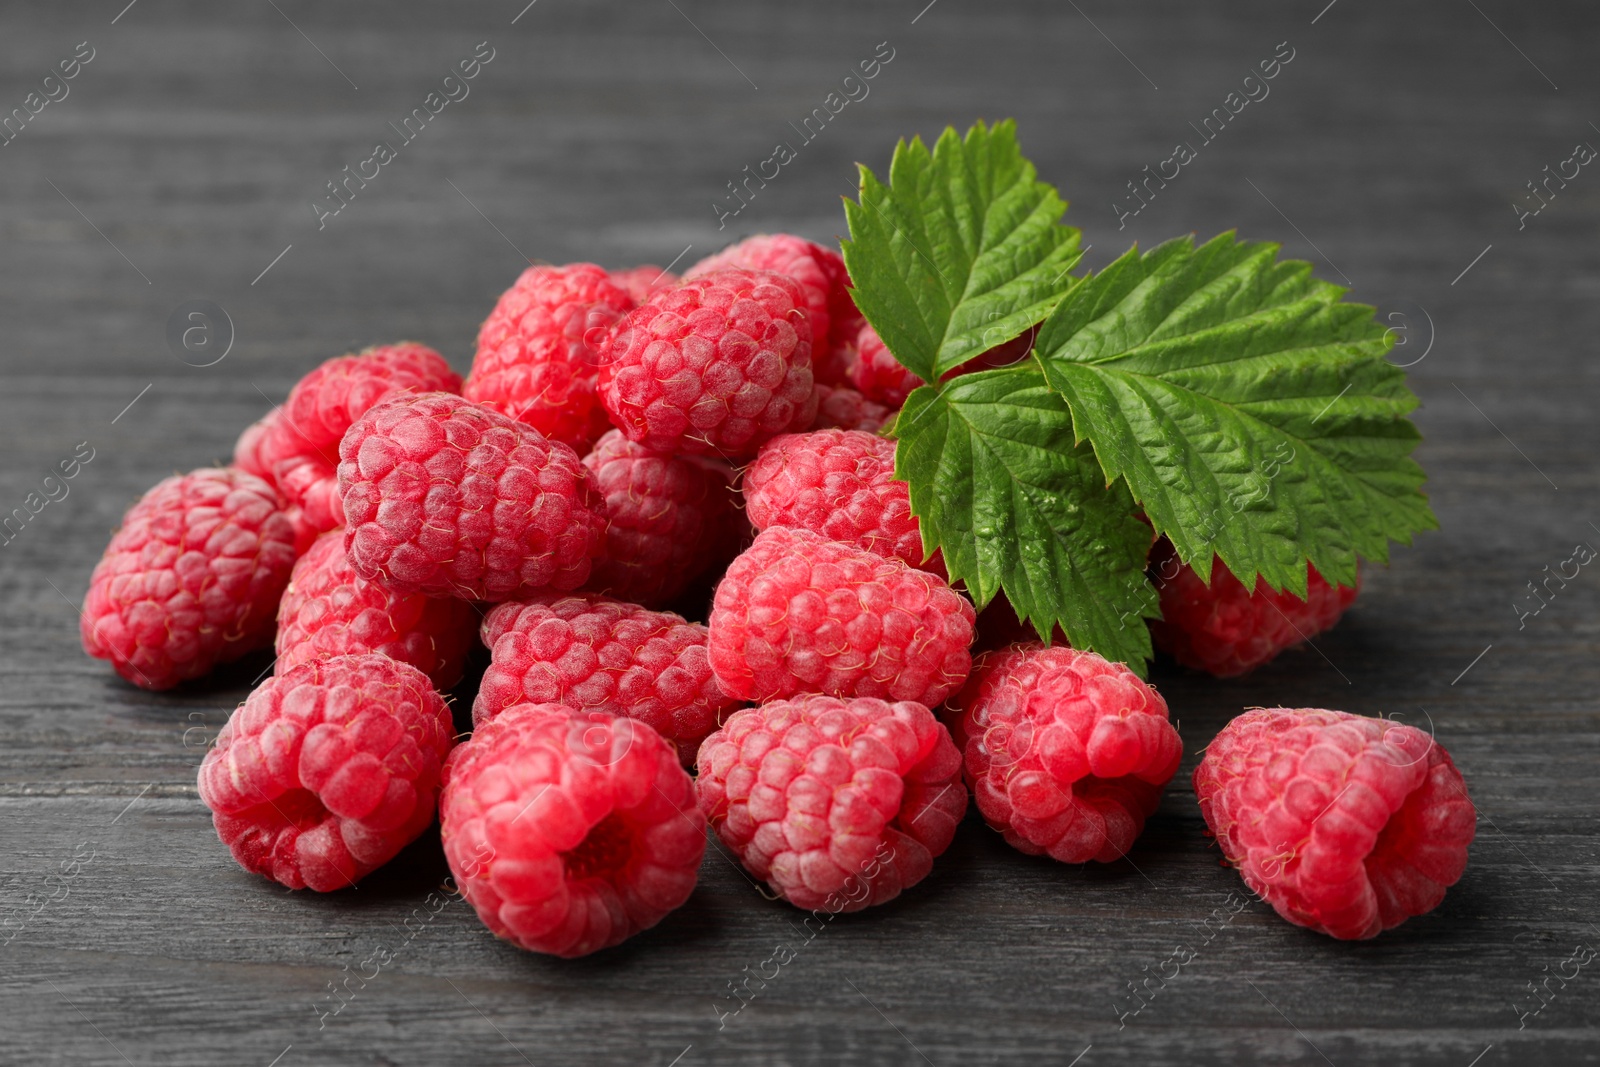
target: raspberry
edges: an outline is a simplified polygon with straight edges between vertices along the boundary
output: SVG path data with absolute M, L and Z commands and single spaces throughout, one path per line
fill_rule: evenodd
M 919 703 L 807 695 L 736 712 L 700 749 L 696 787 L 701 808 L 724 843 L 737 854 L 746 868 L 794 906 L 837 914 L 887 902 L 929 875 L 934 859 L 946 850 L 967 807 L 967 792 L 960 782 L 961 759 L 947 732 L 928 709 Z
M 342 531 L 324 533 L 296 564 L 278 610 L 277 673 L 282 674 L 304 662 L 350 654 L 379 653 L 421 669 L 437 690 L 447 690 L 461 680 L 479 616 L 471 603 L 458 599 L 397 593 L 359 576 L 346 558 Z
M 272 408 L 268 413 L 246 428 L 236 441 L 233 456 L 233 466 L 268 482 L 276 488 L 274 474 L 275 458 L 268 453 L 265 448 L 282 416 L 282 406 Z
M 744 699 L 763 701 L 807 692 L 915 701 L 933 707 L 961 685 L 969 673 L 974 614 L 972 605 L 937 576 L 849 544 L 831 541 L 811 531 L 774 527 L 759 534 L 751 546 L 730 565 L 716 592 L 709 624 L 711 664 L 724 691 Z
M 528 268 L 503 295 L 480 328 L 473 368 L 462 390 L 463 395 L 537 428 L 546 437 L 565 443 L 581 453 L 610 426 L 596 398 L 596 353 L 588 338 L 595 338 L 635 305 L 623 282 L 594 264 L 580 263 L 560 267 L 536 266 Z
M 642 303 L 658 290 L 671 288 L 680 284 L 680 277 L 653 265 L 643 265 L 625 270 L 608 272 L 609 279 L 615 285 L 623 289 L 635 305 Z
M 492 662 L 484 675 L 472 710 L 475 724 L 481 726 L 508 707 L 523 703 L 558 703 L 577 710 L 623 715 L 646 723 L 675 746 L 683 765 L 690 765 L 701 742 L 738 702 L 724 694 L 713 675 L 707 654 L 707 628 L 671 613 L 654 611 L 593 594 L 570 595 L 548 594 L 495 607 L 484 619 L 481 629 L 482 642 L 492 650 Z
M 604 499 L 605 536 L 588 583 L 588 588 L 650 607 L 667 606 L 716 565 L 727 562 L 736 549 L 744 525 L 736 506 L 731 470 L 714 460 L 659 455 L 629 441 L 618 429 L 605 434 L 583 461 L 595 490 Z
M 216 831 L 242 867 L 288 886 L 326 892 L 349 886 L 388 861 L 432 823 L 441 766 L 454 741 L 451 713 L 420 670 L 382 655 L 366 653 L 309 662 L 264 681 L 234 713 L 203 760 L 198 777 L 199 796 L 212 812 Z
M 589 486 L 579 457 L 567 445 L 546 440 L 536 429 L 470 401 L 443 392 L 394 398 L 369 410 L 341 441 L 338 473 L 348 524 L 344 544 L 356 573 L 399 592 L 498 601 L 551 588 L 567 590 L 584 584 L 603 531 L 600 502 Z
M 868 399 L 897 410 L 913 390 L 924 383 L 922 379 L 897 361 L 871 325 L 863 323 L 859 331 L 856 343 L 857 357 L 850 371 L 850 383 Z
M 737 243 L 691 266 L 684 276 L 686 281 L 717 270 L 738 269 L 775 272 L 793 278 L 804 290 L 804 304 L 812 325 L 813 360 L 816 381 L 832 385 L 847 384 L 852 345 L 861 320 L 850 293 L 848 276 L 840 253 L 790 234 L 758 234 Z
M 236 468 L 207 468 L 162 480 L 129 509 L 92 574 L 79 625 L 84 649 L 92 657 L 109 660 L 120 676 L 146 689 L 165 690 L 272 642 L 275 610 L 295 560 L 295 530 L 271 484 Z
M 273 482 L 290 505 L 303 509 L 304 521 L 319 532 L 337 528 L 344 523 L 336 474 L 339 442 L 352 423 L 377 402 L 397 394 L 435 391 L 460 392 L 461 380 L 437 352 L 419 343 L 404 343 L 371 347 L 358 354 L 342 356 L 324 362 L 296 383 L 258 448 L 257 456 L 273 464 Z
M 816 413 L 811 367 L 811 330 L 799 284 L 785 276 L 757 271 L 727 270 L 702 274 L 676 288 L 656 293 L 615 328 L 601 345 L 600 394 L 607 411 L 630 439 L 656 452 L 750 456 L 768 438 L 810 424 Z
M 743 486 L 749 520 L 758 531 L 774 526 L 808 529 L 836 541 L 846 542 L 944 576 L 943 562 L 937 551 L 926 563 L 918 521 L 911 513 L 908 484 L 894 478 L 895 441 L 874 434 L 850 430 L 829 429 L 781 436 L 767 443 L 744 474 Z
M 900 408 L 911 391 L 925 383 L 921 378 L 898 362 L 870 324 L 863 323 L 856 338 L 857 356 L 850 369 L 850 383 L 868 399 L 894 409 Z M 943 375 L 941 380 L 946 381 L 963 374 L 1006 366 L 1021 360 L 1031 352 L 1036 330 L 1031 331 L 994 346 Z
M 1152 552 L 1151 561 L 1160 591 L 1161 621 L 1151 621 L 1153 641 L 1183 665 L 1221 677 L 1239 676 L 1273 659 L 1280 652 L 1333 627 L 1357 596 L 1358 588 L 1331 585 L 1308 563 L 1308 599 L 1302 599 L 1285 590 L 1274 593 L 1264 579 L 1258 578 L 1253 596 L 1219 559 L 1215 559 L 1209 588 L 1187 564 L 1180 564 L 1169 542 L 1163 538 Z
M 1464 871 L 1477 817 L 1463 780 L 1448 754 L 1427 734 L 1411 726 L 1327 709 L 1254 709 L 1232 720 L 1209 746 L 1192 779 L 1201 810 L 1227 861 L 1238 868 L 1247 885 L 1288 921 L 1343 939 L 1366 939 L 1435 908 Z
M 898 411 L 867 399 L 856 390 L 845 387 L 834 387 L 818 384 L 816 388 L 818 411 L 811 429 L 840 428 L 876 433 L 893 420 Z
M 442 839 L 447 860 L 464 895 L 493 933 L 523 948 L 570 958 L 590 954 L 651 927 L 690 897 L 706 845 L 705 819 L 694 803 L 693 784 L 669 746 L 644 723 L 595 711 L 579 712 L 554 704 L 523 704 L 509 709 L 484 725 L 452 754 L 445 768 L 441 812 Z
M 274 471 L 276 463 L 267 446 L 274 428 L 281 419 L 283 409 L 279 405 L 244 430 L 235 444 L 233 467 L 257 476 L 278 490 Z M 301 507 L 288 503 L 283 510 L 290 520 L 295 532 L 295 550 L 297 556 L 302 555 L 322 532 L 310 521 Z
M 1181 738 L 1169 722 L 1166 701 L 1122 664 L 1109 662 L 1096 653 L 1030 642 L 980 656 L 963 691 L 949 703 L 947 722 L 964 753 L 966 777 L 983 818 L 1018 850 L 1070 863 L 1113 862 L 1130 850 L 1183 756 Z

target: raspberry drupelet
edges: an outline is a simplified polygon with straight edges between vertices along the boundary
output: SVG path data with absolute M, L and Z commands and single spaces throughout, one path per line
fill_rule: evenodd
M 935 858 L 945 852 L 967 807 L 967 792 L 960 782 L 961 760 L 946 730 L 926 707 L 918 703 L 806 695 L 736 712 L 701 747 L 696 784 L 700 806 L 719 836 L 750 872 L 795 906 L 837 914 L 887 902 L 928 876 Z
M 260 462 L 271 464 L 272 480 L 291 506 L 300 508 L 307 524 L 320 533 L 344 525 L 336 476 L 340 441 L 347 429 L 373 405 L 391 396 L 438 391 L 460 393 L 461 380 L 437 352 L 421 344 L 407 342 L 376 346 L 324 362 L 295 384 L 257 449 Z
M 200 797 L 211 811 L 217 833 L 243 868 L 290 887 L 327 892 L 351 886 L 394 856 L 433 822 L 441 766 L 454 741 L 451 713 L 420 670 L 382 655 L 365 653 L 309 662 L 264 681 L 234 713 L 201 764 L 198 781 Z
M 626 287 L 632 279 L 616 277 L 594 264 L 578 263 L 564 266 L 530 266 L 500 298 L 480 328 L 472 370 L 461 391 L 464 396 L 535 427 L 548 438 L 563 442 L 582 454 L 610 425 L 597 399 L 597 340 L 636 303 Z
M 603 436 L 583 461 L 595 491 L 603 501 L 605 532 L 601 551 L 595 560 L 587 588 L 650 607 L 665 607 L 734 554 L 749 527 L 737 509 L 731 468 L 712 458 L 660 455 L 630 441 L 617 429 Z
M 549 594 L 496 606 L 483 620 L 480 636 L 493 653 L 473 706 L 473 721 L 480 726 L 510 706 L 523 703 L 559 703 L 580 711 L 597 710 L 643 721 L 674 745 L 684 766 L 691 765 L 700 743 L 739 702 L 725 694 L 710 671 L 706 628 L 668 612 L 653 611 L 594 594 Z
M 1154 643 L 1183 665 L 1221 677 L 1239 676 L 1267 662 L 1285 650 L 1332 628 L 1356 598 L 1359 587 L 1333 586 L 1309 563 L 1307 597 L 1303 599 L 1286 590 L 1275 592 L 1259 577 L 1252 594 L 1218 558 L 1214 559 L 1209 587 L 1188 564 L 1181 564 L 1167 539 L 1162 538 L 1151 552 L 1151 564 L 1159 587 L 1162 619 L 1150 622 Z
M 547 441 L 535 428 L 455 395 L 434 393 L 396 398 L 376 406 L 354 424 L 341 443 L 339 477 L 347 520 L 345 547 L 356 573 L 398 592 L 497 601 L 548 589 L 571 590 L 586 581 L 605 526 L 578 455 L 563 443 Z
M 600 398 L 613 420 L 631 440 L 655 452 L 749 457 L 772 436 L 811 425 L 816 409 L 811 360 L 813 334 L 800 285 L 785 275 L 749 270 L 718 270 L 694 277 L 675 288 L 657 292 L 613 329 L 601 344 Z
M 1247 885 L 1288 921 L 1343 939 L 1366 939 L 1435 908 L 1464 872 L 1477 816 L 1460 773 L 1445 750 L 1428 734 L 1412 726 L 1328 709 L 1253 709 L 1232 720 L 1210 744 L 1192 779 L 1201 811 L 1229 863 L 1238 868 Z
M 844 697 L 866 696 L 936 705 L 966 681 L 975 614 L 971 603 L 938 576 L 849 544 L 832 541 L 806 530 L 773 527 L 759 534 L 751 546 L 730 565 L 716 592 L 709 624 L 711 664 L 725 692 L 744 699 L 763 701 L 810 692 Z
M 918 522 L 911 512 L 908 485 L 894 476 L 895 441 L 863 431 L 830 429 L 781 436 L 767 443 L 744 474 L 743 487 L 749 520 L 758 531 L 777 526 L 807 529 L 837 541 L 846 542 L 944 576 L 943 560 L 937 551 L 926 561 Z
M 123 678 L 146 689 L 165 690 L 272 642 L 277 605 L 295 563 L 297 532 L 276 491 L 262 479 L 236 468 L 207 468 L 162 480 L 129 509 L 92 574 L 80 619 L 82 646 L 90 656 L 108 660 Z
M 282 674 L 304 662 L 346 654 L 379 653 L 422 669 L 437 690 L 447 690 L 462 679 L 467 656 L 474 642 L 479 615 L 471 603 L 454 597 L 438 598 L 396 592 L 359 576 L 346 557 L 342 530 L 324 533 L 296 563 L 278 610 L 276 673 Z
M 1018 850 L 1071 863 L 1113 862 L 1129 850 L 1180 764 L 1182 745 L 1163 698 L 1122 664 L 1109 662 L 1093 652 L 1029 642 L 979 656 L 965 689 L 950 701 L 944 718 L 964 754 L 966 777 L 983 818 Z
M 694 786 L 669 745 L 644 723 L 598 711 L 578 712 L 557 704 L 521 704 L 508 709 L 481 727 L 453 753 L 445 768 L 440 813 L 444 852 L 460 889 L 492 932 L 524 949 L 570 958 L 607 948 L 653 926 L 689 898 L 706 845 L 705 819 L 695 803 Z

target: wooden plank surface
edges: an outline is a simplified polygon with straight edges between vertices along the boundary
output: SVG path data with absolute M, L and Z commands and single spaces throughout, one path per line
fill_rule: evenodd
M 94 1064 L 1075 1064 L 1527 1064 L 1600 1062 L 1600 976 L 1551 981 L 1542 1011 L 1531 991 L 1581 945 L 1596 947 L 1599 579 L 1586 570 L 1520 630 L 1513 602 L 1582 540 L 1600 544 L 1595 483 L 1600 176 L 1584 171 L 1522 225 L 1509 205 L 1584 140 L 1599 144 L 1594 10 L 1583 4 L 1152 3 L 674 3 L 212 4 L 118 1 L 0 7 L 0 114 L 87 41 L 94 58 L 0 152 L 0 513 L 19 505 L 83 441 L 94 458 L 0 553 L 0 915 L 0 1062 Z M 78 650 L 77 611 L 93 564 L 123 509 L 160 476 L 227 456 L 235 435 L 319 360 L 376 341 L 419 338 L 468 369 L 476 325 L 525 260 L 687 263 L 743 233 L 784 229 L 832 240 L 856 159 L 883 168 L 896 136 L 1016 115 L 1025 149 L 1070 199 L 1095 263 L 1187 230 L 1277 239 L 1404 326 L 1425 443 L 1418 452 L 1443 529 L 1368 571 L 1361 599 L 1336 631 L 1243 680 L 1214 682 L 1160 663 L 1154 672 L 1186 739 L 1185 766 L 1128 862 L 1082 869 L 1019 856 L 971 817 L 928 881 L 890 906 L 832 922 L 736 1017 L 728 986 L 798 935 L 792 908 L 765 900 L 715 851 L 688 906 L 622 948 L 574 963 L 538 958 L 495 941 L 460 902 L 429 910 L 445 870 L 434 835 L 348 894 L 291 894 L 241 872 L 215 840 L 193 784 L 196 760 L 266 660 L 252 660 L 174 694 L 135 691 Z M 1471 866 L 1440 909 L 1368 944 L 1339 944 L 1285 924 L 1256 902 L 1232 912 L 1241 884 L 1207 843 L 1187 778 L 1209 737 L 1244 706 L 1327 706 L 1428 724 L 1465 772 L 1481 816 Z M 463 100 L 452 103 L 322 230 L 310 204 L 483 41 L 495 51 Z M 894 55 L 877 77 L 722 231 L 712 205 L 883 41 Z M 1113 205 L 1284 41 L 1294 54 L 1270 87 L 1121 229 Z M 196 298 L 225 307 L 235 338 L 215 366 L 180 362 L 165 340 L 170 312 Z M 1182 945 L 1196 954 L 1135 1016 L 1127 993 Z M 330 992 L 382 947 L 395 957 L 335 1015 Z

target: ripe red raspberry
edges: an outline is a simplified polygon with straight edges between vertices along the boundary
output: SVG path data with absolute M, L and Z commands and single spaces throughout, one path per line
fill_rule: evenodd
M 620 323 L 601 345 L 600 395 L 608 413 L 630 439 L 656 452 L 748 456 L 773 435 L 808 425 L 816 414 L 811 367 L 811 330 L 799 284 L 785 276 L 757 271 L 727 270 L 705 274 L 654 295 Z
M 861 319 L 850 292 L 848 275 L 840 253 L 791 234 L 759 234 L 739 242 L 691 266 L 684 274 L 685 281 L 717 270 L 738 269 L 775 272 L 793 278 L 804 290 L 804 304 L 812 324 L 812 351 L 816 382 L 833 385 L 848 385 L 848 370 L 855 338 Z
M 392 858 L 432 823 L 442 763 L 453 745 L 451 713 L 420 670 L 382 655 L 367 654 L 312 661 L 264 681 L 234 713 L 203 760 L 198 780 L 200 798 L 212 812 L 217 833 L 242 867 L 288 886 L 326 892 L 349 886 Z
M 453 753 L 445 768 L 440 813 L 444 852 L 461 891 L 493 933 L 525 949 L 573 958 L 611 946 L 653 926 L 690 897 L 706 845 L 705 819 L 695 804 L 693 784 L 669 746 L 644 723 L 595 711 L 579 712 L 554 704 L 521 704 L 483 725 Z
M 680 277 L 653 265 L 643 265 L 623 270 L 607 272 L 611 282 L 626 291 L 634 305 L 642 303 L 658 290 L 676 287 L 680 282 Z
M 609 422 L 596 397 L 597 349 L 590 343 L 635 305 L 621 281 L 594 264 L 580 263 L 560 267 L 536 266 L 526 269 L 513 286 L 505 292 L 480 328 L 473 367 L 461 394 L 537 428 L 544 436 L 571 446 L 580 453 L 609 428 Z
M 258 448 L 257 456 L 272 463 L 273 482 L 290 505 L 301 508 L 306 522 L 319 532 L 337 528 L 344 523 L 336 474 L 340 439 L 353 422 L 379 401 L 399 394 L 438 391 L 459 393 L 462 381 L 436 351 L 418 343 L 373 346 L 359 353 L 327 360 L 296 383 Z
M 767 443 L 744 474 L 743 487 L 749 520 L 758 531 L 777 526 L 806 529 L 943 576 L 943 560 L 937 551 L 926 562 L 918 520 L 911 514 L 908 485 L 894 477 L 895 441 L 863 431 L 830 429 L 781 436 Z
M 1112 862 L 1130 850 L 1181 761 L 1182 743 L 1160 695 L 1122 664 L 1109 662 L 1096 653 L 1030 642 L 980 656 L 963 691 L 949 703 L 946 720 L 964 753 L 966 777 L 983 818 L 1018 850 L 1071 863 Z
M 1332 586 L 1308 563 L 1308 598 L 1303 600 L 1286 591 L 1274 592 L 1263 578 L 1258 578 L 1253 596 L 1219 559 L 1214 559 L 1210 586 L 1177 557 L 1164 537 L 1152 552 L 1151 561 L 1159 586 L 1162 620 L 1150 622 L 1155 645 L 1171 654 L 1180 664 L 1221 677 L 1239 676 L 1273 659 L 1280 652 L 1332 628 L 1355 599 L 1360 587 Z
M 1448 754 L 1427 734 L 1411 726 L 1327 709 L 1254 709 L 1232 720 L 1211 743 L 1192 780 L 1201 811 L 1228 862 L 1238 867 L 1247 885 L 1288 921 L 1343 939 L 1366 939 L 1435 908 L 1465 870 L 1468 846 L 1475 835 L 1476 815 L 1463 780 Z
M 855 546 L 829 540 L 810 531 L 775 526 L 758 535 L 752 545 L 731 564 L 716 592 L 709 624 L 711 664 L 725 693 L 759 702 L 809 692 L 845 697 L 866 696 L 936 705 L 963 683 L 970 669 L 974 618 L 973 605 L 937 576 Z
M 207 468 L 162 480 L 129 509 L 92 574 L 79 623 L 83 647 L 90 656 L 110 661 L 120 676 L 146 689 L 165 690 L 272 642 L 276 608 L 295 561 L 295 531 L 274 488 L 256 476 L 234 468 Z
M 606 524 L 603 545 L 586 586 L 591 589 L 653 608 L 668 605 L 717 565 L 725 563 L 735 552 L 746 524 L 738 513 L 730 468 L 710 458 L 660 456 L 628 440 L 618 429 L 605 434 L 583 461 L 595 490 L 603 499 Z
M 277 406 L 249 426 L 241 433 L 235 444 L 233 456 L 233 466 L 264 480 L 276 488 L 274 471 L 276 460 L 265 449 L 282 414 L 282 406 Z
M 347 520 L 345 548 L 357 573 L 399 592 L 498 601 L 551 588 L 568 590 L 584 584 L 604 528 L 599 506 L 577 454 L 564 444 L 548 441 L 534 428 L 470 401 L 443 392 L 394 398 L 371 409 L 348 431 L 341 444 L 338 473 Z
M 322 535 L 296 564 L 278 610 L 276 673 L 281 675 L 304 662 L 348 654 L 379 653 L 421 669 L 437 690 L 447 690 L 461 680 L 479 617 L 473 605 L 464 600 L 398 593 L 358 575 L 346 557 L 343 531 L 331 531 Z
M 863 323 L 856 338 L 857 356 L 850 373 L 850 383 L 868 399 L 894 409 L 899 409 L 913 390 L 924 383 L 921 378 L 898 362 L 870 324 Z
M 269 444 L 274 427 L 281 418 L 283 408 L 279 406 L 274 408 L 242 432 L 235 445 L 233 467 L 259 477 L 278 490 L 275 472 L 276 462 L 269 449 Z M 294 529 L 296 556 L 303 554 L 322 532 L 312 524 L 301 507 L 279 500 Z
M 717 725 L 720 717 L 740 703 L 724 693 L 713 676 L 707 654 L 707 628 L 671 613 L 653 611 L 594 594 L 548 594 L 496 606 L 483 620 L 480 637 L 493 654 L 473 706 L 474 723 L 480 726 L 513 705 L 524 703 L 559 703 L 580 711 L 599 711 L 643 721 L 675 746 L 682 762 L 690 766 L 701 742 Z
M 916 387 L 926 384 L 921 378 L 898 362 L 870 324 L 862 323 L 856 341 L 857 355 L 851 366 L 850 383 L 868 399 L 897 410 Z M 1031 350 L 1036 331 L 1031 331 L 998 344 L 943 375 L 941 380 L 946 381 L 963 374 L 1006 366 L 1024 359 Z
M 893 420 L 898 411 L 867 399 L 856 390 L 846 387 L 832 387 L 820 384 L 815 388 L 818 399 L 818 411 L 810 429 L 839 428 L 878 433 Z
M 967 807 L 967 793 L 960 781 L 961 759 L 944 726 L 920 703 L 807 695 L 736 712 L 699 750 L 697 789 L 700 806 L 721 838 L 750 872 L 795 906 L 837 914 L 885 903 L 929 875 L 934 859 L 946 850 Z

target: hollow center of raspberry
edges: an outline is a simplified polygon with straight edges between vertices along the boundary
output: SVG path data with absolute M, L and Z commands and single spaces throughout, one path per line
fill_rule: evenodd
M 633 847 L 633 833 L 625 821 L 616 813 L 611 813 L 593 827 L 583 841 L 573 849 L 561 854 L 568 878 L 575 880 L 589 877 L 610 878 L 625 867 L 631 858 Z
M 315 793 L 305 788 L 294 788 L 274 798 L 269 804 L 260 805 L 266 812 L 270 812 L 288 824 L 303 830 L 319 825 L 327 818 L 328 810 Z

